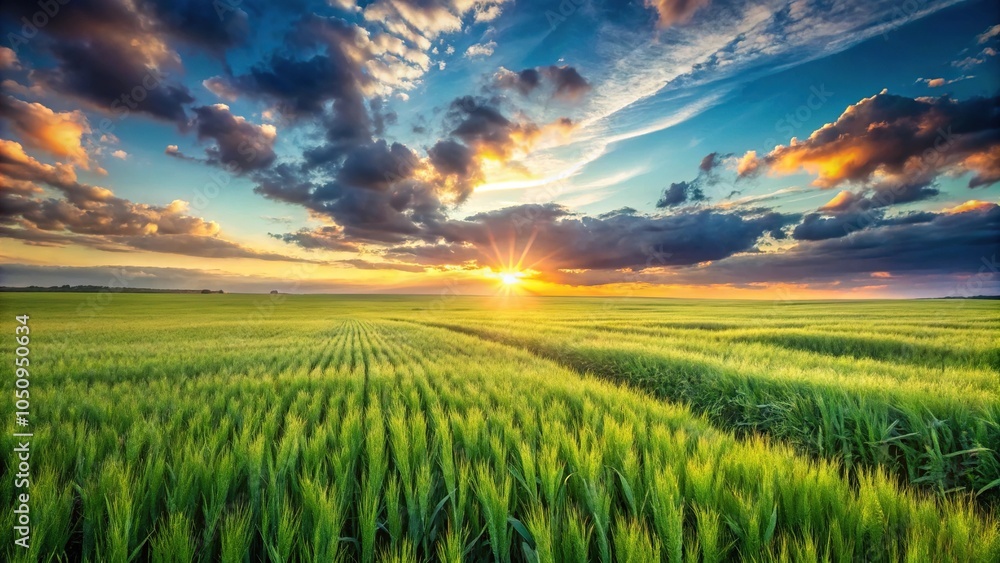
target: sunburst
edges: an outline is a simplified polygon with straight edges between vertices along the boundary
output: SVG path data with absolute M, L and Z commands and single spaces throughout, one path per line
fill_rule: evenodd
M 528 237 L 521 243 L 515 229 L 512 229 L 509 238 L 506 242 L 506 252 L 502 251 L 492 231 L 487 229 L 487 236 L 490 248 L 479 251 L 484 255 L 487 268 L 485 273 L 486 277 L 497 280 L 497 294 L 503 296 L 521 295 L 527 293 L 533 293 L 531 286 L 539 272 L 535 268 L 553 255 L 550 254 L 526 264 L 530 252 L 538 234 L 537 229 L 533 229 Z

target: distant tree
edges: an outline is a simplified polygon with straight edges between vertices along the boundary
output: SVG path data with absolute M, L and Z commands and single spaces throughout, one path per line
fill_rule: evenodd
M 200 292 L 203 294 L 211 294 L 212 292 L 212 291 L 208 289 L 204 289 Z
M 271 289 L 270 294 L 275 295 L 279 293 L 278 290 L 272 290 Z

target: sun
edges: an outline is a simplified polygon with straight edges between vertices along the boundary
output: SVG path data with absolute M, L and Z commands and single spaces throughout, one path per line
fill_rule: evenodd
M 520 277 L 515 273 L 508 273 L 510 272 L 502 274 L 500 279 L 503 284 L 508 286 L 518 284 L 520 281 Z

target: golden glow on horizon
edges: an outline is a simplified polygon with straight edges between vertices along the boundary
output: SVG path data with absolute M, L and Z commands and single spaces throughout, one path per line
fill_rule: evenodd
M 884 285 L 883 274 L 871 275 L 873 284 L 856 287 L 840 287 L 836 284 L 759 283 L 746 286 L 725 283 L 704 285 L 644 283 L 640 281 L 591 285 L 576 285 L 546 280 L 541 268 L 535 269 L 545 258 L 526 266 L 504 267 L 505 263 L 518 265 L 518 253 L 508 256 L 484 254 L 483 268 L 477 270 L 408 272 L 389 270 L 376 271 L 327 265 L 269 262 L 250 259 L 228 259 L 223 270 L 218 260 L 160 253 L 140 252 L 130 253 L 127 265 L 100 250 L 81 247 L 39 247 L 12 240 L 0 257 L 0 265 L 17 263 L 51 267 L 55 264 L 71 268 L 127 268 L 140 275 L 126 279 L 129 287 L 160 287 L 224 289 L 229 292 L 259 291 L 244 284 L 257 282 L 294 293 L 368 293 L 376 287 L 383 293 L 440 294 L 444 286 L 457 295 L 493 295 L 505 298 L 502 306 L 514 306 L 522 297 L 537 296 L 647 297 L 727 299 L 749 299 L 778 303 L 790 300 L 896 298 L 905 296 Z M 156 268 L 189 269 L 194 277 L 189 281 L 178 281 L 172 285 L 156 283 Z M 504 274 L 514 274 L 518 283 L 507 284 L 500 280 Z M 108 274 L 107 284 L 122 283 Z M 87 279 L 65 283 L 88 283 Z M 154 268 L 146 273 L 142 268 Z

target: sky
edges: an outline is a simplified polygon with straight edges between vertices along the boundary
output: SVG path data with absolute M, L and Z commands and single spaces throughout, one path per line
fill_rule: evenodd
M 608 1 L 412 0 L 264 2 L 260 0 L 45 0 L 4 2 L 0 12 L 0 286 L 77 285 L 291 292 L 650 296 L 772 299 L 968 296 L 1000 293 L 997 256 L 1000 235 L 1000 9 L 990 1 L 874 0 L 682 0 Z

